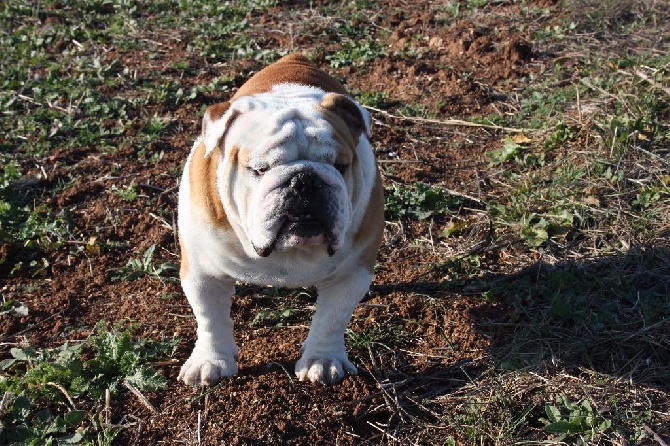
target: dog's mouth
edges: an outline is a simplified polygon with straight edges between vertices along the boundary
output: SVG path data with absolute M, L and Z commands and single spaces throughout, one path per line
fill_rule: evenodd
M 254 247 L 257 254 L 261 257 L 267 257 L 276 250 L 284 250 L 292 247 L 301 246 L 310 246 L 325 245 L 329 256 L 333 256 L 337 250 L 333 247 L 336 242 L 336 237 L 322 222 L 310 214 L 303 214 L 298 216 L 294 215 L 288 215 L 282 218 L 284 219 L 275 237 L 269 245 L 264 247 Z
M 254 215 L 260 217 L 260 236 L 252 239 L 252 245 L 256 253 L 261 257 L 267 257 L 275 251 L 285 251 L 294 248 L 313 248 L 315 253 L 324 248 L 330 257 L 341 247 L 347 215 L 346 200 L 346 187 L 322 172 L 318 172 L 313 168 L 299 171 L 272 184 L 274 188 L 261 199 L 259 213 Z

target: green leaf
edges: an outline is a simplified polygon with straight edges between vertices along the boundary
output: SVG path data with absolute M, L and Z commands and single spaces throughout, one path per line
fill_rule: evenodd
M 84 435 L 80 432 L 76 432 L 76 433 L 57 438 L 58 445 L 59 444 L 81 444 L 81 442 L 84 438 Z
M 45 423 L 49 421 L 52 417 L 50 410 L 46 409 L 44 410 L 39 411 L 34 415 L 37 420 L 43 423 Z
M 35 350 L 31 347 L 27 347 L 26 349 L 12 348 L 9 353 L 17 360 L 26 361 L 37 358 L 37 354 Z
M 85 419 L 86 415 L 86 411 L 80 410 L 73 410 L 66 413 L 63 417 L 64 423 L 71 427 L 76 427 Z
M 18 359 L 7 359 L 0 361 L 0 369 L 2 370 L 6 370 L 12 366 L 17 360 Z
M 546 405 L 545 408 L 545 412 L 551 422 L 556 422 L 560 420 L 561 418 L 561 414 L 559 409 L 552 405 Z
M 543 429 L 547 432 L 555 434 L 576 434 L 583 433 L 583 429 L 579 423 L 575 424 L 574 422 L 564 421 L 558 421 L 547 424 Z
M 25 396 L 21 395 L 16 398 L 13 405 L 14 409 L 19 411 L 22 413 L 26 414 L 26 417 L 29 412 L 31 407 L 31 403 L 29 399 Z
M 520 157 L 524 150 L 522 146 L 516 143 L 508 136 L 506 136 L 504 144 L 501 149 L 496 149 L 491 151 L 488 155 L 491 160 L 491 166 L 497 166 L 506 162 Z
M 527 244 L 532 247 L 539 247 L 543 243 L 549 239 L 549 235 L 547 230 L 543 228 L 537 227 L 524 227 L 521 232 L 521 238 L 526 241 Z
M 153 255 L 156 245 L 152 244 L 146 251 L 144 254 L 142 263 L 145 270 L 146 270 L 150 267 L 151 263 L 151 259 Z

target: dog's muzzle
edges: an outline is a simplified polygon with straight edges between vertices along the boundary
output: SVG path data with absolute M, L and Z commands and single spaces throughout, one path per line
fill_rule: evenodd
M 335 252 L 336 237 L 334 233 L 335 223 L 338 217 L 337 201 L 334 190 L 315 172 L 308 170 L 303 170 L 294 175 L 278 188 L 279 204 L 275 214 L 271 218 L 276 219 L 279 228 L 271 244 L 264 247 L 254 247 L 258 255 L 262 257 L 268 257 L 275 249 L 282 250 L 297 246 L 326 245 L 328 254 L 332 256 Z

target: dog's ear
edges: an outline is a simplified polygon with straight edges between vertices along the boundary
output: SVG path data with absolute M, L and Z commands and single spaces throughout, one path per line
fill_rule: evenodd
M 320 105 L 325 109 L 335 113 L 346 123 L 356 137 L 364 132 L 367 137 L 371 137 L 371 120 L 369 112 L 365 109 L 346 96 L 334 93 L 328 93 L 323 99 Z
M 230 110 L 230 102 L 221 102 L 207 108 L 202 120 L 202 139 L 206 147 L 205 154 L 206 158 L 210 153 L 220 145 L 228 129 L 238 114 L 235 110 Z

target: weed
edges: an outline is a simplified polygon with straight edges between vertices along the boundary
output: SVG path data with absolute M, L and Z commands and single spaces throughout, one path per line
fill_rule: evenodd
M 131 202 L 137 199 L 138 193 L 133 180 L 130 184 L 122 188 L 118 188 L 115 184 L 110 188 L 111 192 L 112 192 L 120 196 L 124 201 Z
M 102 412 L 97 417 L 91 416 L 91 424 L 95 433 L 94 442 L 95 446 L 112 446 L 116 437 L 123 431 L 123 427 L 111 425 L 105 422 Z
M 451 414 L 449 410 L 445 410 L 444 423 L 454 427 L 455 432 L 459 433 L 465 444 L 510 444 L 512 439 L 527 433 L 529 428 L 536 420 L 537 404 L 524 398 L 519 393 L 507 393 L 504 388 L 506 384 L 501 378 L 486 373 L 477 380 L 482 386 L 475 384 L 463 398 L 458 411 Z M 513 381 L 516 377 L 508 376 L 509 381 Z M 495 425 L 495 429 L 490 428 Z
M 287 306 L 283 306 L 279 308 L 263 308 L 257 313 L 249 324 L 252 327 L 270 326 L 281 327 L 283 326 L 293 319 L 297 315 L 301 313 L 301 310 Z
M 503 148 L 491 151 L 488 155 L 490 157 L 492 166 L 496 166 L 515 159 L 520 164 L 522 161 L 525 150 L 523 146 L 512 141 L 512 139 L 507 135 Z
M 606 419 L 593 409 L 589 401 L 585 399 L 578 403 L 571 402 L 567 395 L 558 395 L 556 404 L 546 404 L 544 408 L 547 416 L 547 419 L 540 419 L 545 425 L 543 429 L 547 432 L 555 435 L 554 440 L 560 442 L 567 440 L 571 441 L 575 441 L 579 444 L 586 444 L 584 440 L 594 439 L 605 433 L 612 425 L 611 421 Z
M 173 274 L 179 269 L 176 265 L 169 263 L 154 264 L 152 260 L 156 245 L 151 245 L 145 252 L 141 259 L 130 259 L 124 267 L 113 269 L 113 280 L 117 280 L 132 281 L 147 276 L 161 280 L 165 280 L 169 282 L 175 282 L 179 280 Z
M 557 148 L 574 138 L 577 132 L 577 129 L 569 126 L 560 121 L 555 124 L 554 132 L 550 134 L 547 138 L 545 142 L 545 148 L 549 150 Z
M 85 343 L 73 345 L 66 343 L 54 349 L 38 351 L 31 347 L 11 349 L 12 358 L 0 361 L 0 367 L 6 374 L 0 384 L 0 391 L 3 395 L 3 408 L 10 408 L 5 414 L 3 428 L 0 432 L 0 439 L 3 444 L 78 444 L 88 438 L 89 428 L 79 429 L 86 417 L 86 412 L 74 410 L 56 414 L 47 409 L 34 412 L 32 399 L 40 403 L 47 401 L 62 401 L 67 397 L 69 403 L 86 398 L 100 400 L 107 389 L 114 395 L 120 391 L 122 381 L 128 381 L 139 389 L 153 391 L 166 388 L 165 378 L 146 364 L 151 360 L 172 353 L 177 341 L 155 341 L 146 339 L 132 340 L 129 331 L 108 330 L 100 323 L 94 334 Z M 98 439 L 113 438 L 114 430 L 101 431 L 97 426 Z
M 357 99 L 362 105 L 381 109 L 388 109 L 400 103 L 398 101 L 390 99 L 387 93 L 383 92 L 369 91 L 357 93 L 356 95 Z
M 146 121 L 144 126 L 143 131 L 149 137 L 149 141 L 155 140 L 162 136 L 163 133 L 169 128 L 170 124 L 170 119 L 155 115 Z
M 9 314 L 19 316 L 27 316 L 29 312 L 28 308 L 22 303 L 12 300 L 5 300 L 0 307 L 0 315 Z
M 342 48 L 333 54 L 326 57 L 332 67 L 336 68 L 349 65 L 359 66 L 363 66 L 365 63 L 385 55 L 385 51 L 380 43 L 376 40 L 368 38 L 363 41 L 347 41 L 343 43 Z
M 411 218 L 419 220 L 423 220 L 433 216 L 445 215 L 456 210 L 464 203 L 462 198 L 450 194 L 443 189 L 431 186 L 422 182 L 418 182 L 415 186 L 409 187 L 402 185 L 395 185 L 386 189 L 385 198 L 385 207 L 388 218 Z
M 281 327 L 286 325 L 298 319 L 299 316 L 304 316 L 304 306 L 297 299 L 307 298 L 311 301 L 314 297 L 309 289 L 304 289 L 298 290 L 296 294 L 293 290 L 271 287 L 264 290 L 262 295 L 271 297 L 272 306 L 267 306 L 260 309 L 249 324 L 252 327 L 272 326 Z
M 345 332 L 346 344 L 350 350 L 358 350 L 367 351 L 368 346 L 376 347 L 380 346 L 389 350 L 393 346 L 397 346 L 401 345 L 405 336 L 402 325 L 386 324 L 381 324 L 376 322 L 364 330 L 356 331 L 349 329 Z
M 481 272 L 482 260 L 479 255 L 473 254 L 471 255 L 465 256 L 447 260 L 441 264 L 433 266 L 433 270 L 442 274 L 453 280 L 460 279 L 460 278 L 473 279 L 482 273 Z
M 0 243 L 11 243 L 22 246 L 26 253 L 21 259 L 0 257 L 0 264 L 5 263 L 10 266 L 12 273 L 27 269 L 32 277 L 41 275 L 49 265 L 48 261 L 43 255 L 59 249 L 71 240 L 76 240 L 79 235 L 76 230 L 69 210 L 65 209 L 56 215 L 44 205 L 33 208 L 27 204 L 25 198 L 13 190 L 11 185 L 3 187 L 0 184 Z
M 2 444 L 13 445 L 34 445 L 79 444 L 84 438 L 84 433 L 75 431 L 86 417 L 86 412 L 81 410 L 71 410 L 61 415 L 54 415 L 48 410 L 35 410 L 30 400 L 24 396 L 15 396 L 7 391 L 3 397 L 3 405 L 12 409 L 4 416 L 3 428 L 0 432 L 0 440 Z

